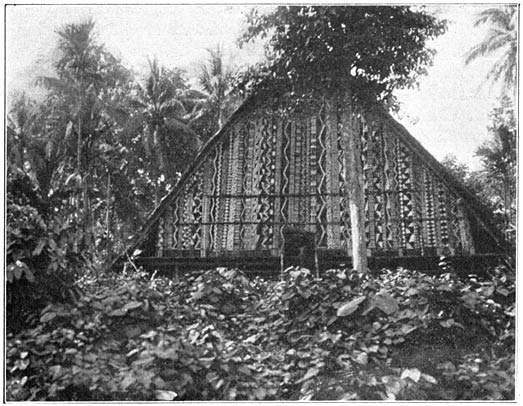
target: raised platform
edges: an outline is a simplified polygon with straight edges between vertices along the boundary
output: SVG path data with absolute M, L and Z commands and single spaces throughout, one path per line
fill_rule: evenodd
M 239 268 L 249 274 L 272 277 L 278 274 L 281 270 L 281 257 L 265 254 L 259 255 L 249 255 L 233 256 L 229 255 L 208 257 L 181 256 L 159 257 L 146 257 L 135 259 L 136 264 L 150 271 L 156 270 L 161 274 L 167 275 L 172 274 L 177 274 L 220 267 Z M 375 270 L 386 268 L 395 269 L 400 267 L 437 274 L 443 272 L 439 266 L 440 260 L 439 256 L 422 257 L 418 256 L 404 256 L 400 257 L 368 257 L 369 268 Z M 459 274 L 465 276 L 472 273 L 482 275 L 485 269 L 503 263 L 503 256 L 499 254 L 478 254 L 476 255 L 447 257 L 447 260 Z M 351 259 L 338 253 L 318 253 L 318 265 L 320 272 L 328 269 L 346 266 L 351 266 Z M 284 267 L 292 265 L 300 265 L 300 257 L 286 257 Z

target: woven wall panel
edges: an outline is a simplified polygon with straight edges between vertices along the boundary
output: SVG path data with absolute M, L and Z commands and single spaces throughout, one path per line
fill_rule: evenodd
M 340 213 L 340 240 L 341 248 L 348 252 L 352 248 L 351 233 L 351 223 L 349 207 L 349 202 L 346 190 L 347 190 L 346 184 L 345 184 L 347 176 L 346 170 L 346 155 L 348 148 L 348 140 L 345 135 L 347 130 L 343 128 L 344 123 L 341 122 L 341 113 L 338 109 L 337 115 L 338 121 L 338 161 L 340 166 L 339 183 L 339 191 L 340 197 L 339 201 Z
M 273 190 L 276 195 L 274 199 L 273 216 L 274 222 L 277 223 L 281 222 L 281 211 L 282 199 L 281 195 L 282 187 L 282 171 L 283 159 L 282 152 L 283 138 L 283 128 L 284 124 L 283 121 L 274 115 L 272 123 L 272 138 L 274 158 L 274 177 Z M 277 253 L 278 249 L 283 243 L 283 232 L 281 224 L 274 224 L 273 237 L 273 250 Z
M 317 243 L 317 247 L 322 248 L 327 248 L 327 197 L 328 193 L 327 184 L 327 159 L 326 140 L 327 128 L 325 110 L 325 104 L 323 104 L 318 117 L 317 139 L 318 143 L 317 155 L 317 170 L 316 205 Z
M 358 134 L 361 139 L 366 221 L 365 228 L 369 255 L 466 255 L 474 252 L 468 215 L 460 199 L 388 126 L 371 116 L 366 117 L 350 113 L 350 132 L 341 128 L 341 110 L 323 102 L 309 114 L 284 117 L 273 112 L 262 111 L 246 114 L 232 126 L 185 185 L 182 192 L 165 212 L 159 223 L 157 248 L 159 256 L 166 250 L 200 250 L 202 255 L 209 253 L 252 251 L 269 251 L 276 256 L 283 244 L 285 229 L 299 229 L 315 233 L 317 248 L 350 251 L 351 241 L 350 215 L 345 180 L 345 156 L 348 144 L 344 134 Z

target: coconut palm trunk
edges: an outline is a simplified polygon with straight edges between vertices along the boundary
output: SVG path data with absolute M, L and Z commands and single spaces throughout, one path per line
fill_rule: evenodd
M 77 178 L 76 203 L 76 222 L 75 226 L 78 232 L 80 221 L 80 217 L 82 212 L 81 207 L 81 190 L 83 185 L 82 176 L 82 124 L 80 115 L 78 116 L 77 133 L 77 164 L 76 162 L 77 170 Z M 75 242 L 76 249 L 80 251 L 83 247 L 83 234 L 77 234 L 78 238 Z

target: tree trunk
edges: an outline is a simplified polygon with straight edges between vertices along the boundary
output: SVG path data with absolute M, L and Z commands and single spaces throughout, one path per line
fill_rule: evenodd
M 361 159 L 361 138 L 359 130 L 359 124 L 356 116 L 350 103 L 345 101 L 341 106 L 341 129 L 345 147 L 345 181 L 347 198 L 349 205 L 351 223 L 352 251 L 349 255 L 352 254 L 353 268 L 361 272 L 368 272 L 366 241 L 365 234 L 365 223 L 363 179 L 363 171 Z
M 21 168 L 25 168 L 25 136 L 23 131 L 19 131 L 18 133 L 19 139 L 19 148 L 20 166 Z
M 111 230 L 110 221 L 111 216 L 110 215 L 111 190 L 111 175 L 108 169 L 107 191 L 106 196 L 106 205 L 107 209 L 106 214 L 106 225 L 107 257 L 108 263 L 112 263 L 112 241 L 110 233 Z
M 219 90 L 218 98 L 217 102 L 218 114 L 217 122 L 218 128 L 219 131 L 221 129 L 224 123 L 223 122 L 223 111 L 222 113 L 223 105 L 222 107 L 223 99 L 225 98 L 222 97 L 221 90 Z
M 83 188 L 82 195 L 83 193 L 83 198 L 84 230 L 84 235 L 85 247 L 90 251 L 92 247 L 91 235 L 92 235 L 90 216 L 90 205 L 88 193 L 90 184 L 90 179 L 88 174 L 85 174 L 83 178 Z
M 82 162 L 81 158 L 82 148 L 82 124 L 80 114 L 80 112 L 78 117 L 77 136 L 77 180 L 76 203 L 76 229 L 78 232 L 80 222 L 81 210 L 81 200 L 82 176 Z M 77 250 L 81 250 L 84 236 L 80 234 L 80 237 L 75 241 L 75 245 Z
M 513 222 L 512 202 L 513 200 L 512 196 L 511 183 L 510 175 L 507 170 L 504 174 L 503 179 L 503 191 L 504 195 L 503 200 L 505 212 L 505 238 L 509 241 L 514 241 L 514 238 L 512 237 L 512 233 L 511 226 L 516 222 Z

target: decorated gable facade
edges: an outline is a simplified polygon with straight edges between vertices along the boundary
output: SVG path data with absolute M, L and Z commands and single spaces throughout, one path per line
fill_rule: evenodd
M 154 211 L 136 237 L 133 247 L 142 249 L 142 263 L 162 259 L 164 265 L 181 259 L 201 261 L 205 258 L 279 258 L 287 238 L 295 232 L 309 235 L 321 257 L 349 257 L 351 250 L 350 212 L 346 184 L 348 137 L 360 137 L 365 203 L 365 231 L 368 257 L 399 258 L 403 257 L 476 256 L 501 252 L 502 238 L 489 223 L 490 214 L 469 191 L 458 182 L 397 122 L 380 106 L 374 104 L 364 107 L 348 103 L 331 103 L 327 99 L 299 104 L 287 97 L 285 102 L 269 103 L 260 96 L 248 99 L 233 115 L 228 122 L 202 149 L 176 186 Z

